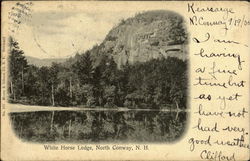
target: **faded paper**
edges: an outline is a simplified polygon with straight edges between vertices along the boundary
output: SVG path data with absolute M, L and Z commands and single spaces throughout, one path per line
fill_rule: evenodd
M 1 50 L 1 160 L 214 160 L 218 161 L 229 160 L 249 160 L 249 155 L 249 4 L 245 2 L 185 2 L 166 2 L 156 1 L 152 2 L 104 1 L 34 1 L 24 2 L 7 1 L 2 3 Z M 86 55 L 88 50 L 96 57 L 90 59 L 80 55 Z M 27 62 L 27 65 L 20 55 L 21 50 Z M 53 60 L 62 66 L 52 65 Z M 105 53 L 107 57 L 97 61 Z M 124 66 L 130 67 L 125 74 Z M 127 76 L 129 84 L 123 83 Z M 121 83 L 127 85 L 123 89 Z M 20 56 L 16 57 L 10 54 L 15 54 Z M 86 66 L 91 61 L 92 65 Z M 89 69 L 89 73 L 83 74 Z

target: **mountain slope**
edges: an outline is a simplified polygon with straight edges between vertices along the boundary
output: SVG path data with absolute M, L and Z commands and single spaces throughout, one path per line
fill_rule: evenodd
M 98 46 L 91 50 L 96 52 L 96 48 L 98 48 L 99 53 L 106 53 L 112 56 L 118 65 L 118 67 L 127 62 L 131 63 L 140 62 L 144 62 L 152 59 L 164 57 L 176 57 L 183 60 L 187 59 L 187 34 L 182 17 L 177 14 L 172 12 L 165 11 L 159 10 L 161 11 L 151 11 L 138 14 L 134 17 L 126 20 L 122 20 L 119 25 L 113 28 L 107 35 L 104 41 Z
M 61 58 L 51 58 L 41 59 L 29 56 L 26 56 L 26 58 L 28 62 L 28 64 L 30 64 L 34 65 L 38 67 L 47 66 L 51 66 L 53 62 L 58 63 L 62 63 L 66 61 L 66 57 L 65 59 Z
M 112 28 L 105 38 L 103 42 L 99 45 L 94 46 L 91 50 L 87 51 L 93 56 L 96 61 L 96 65 L 102 57 L 106 55 L 113 58 L 119 67 L 124 64 L 128 63 L 133 64 L 136 62 L 145 62 L 154 59 L 165 57 L 176 57 L 183 60 L 187 59 L 187 39 L 187 33 L 185 25 L 183 20 L 181 16 L 175 13 L 161 10 L 155 11 L 150 11 L 138 14 L 133 17 L 123 20 L 116 26 Z M 65 62 L 67 64 L 71 64 L 75 62 L 79 58 L 79 54 L 75 54 L 77 55 L 69 61 L 69 59 L 40 59 L 31 57 L 27 57 L 29 64 L 33 64 L 40 67 L 43 66 L 51 66 L 52 62 L 60 63 Z

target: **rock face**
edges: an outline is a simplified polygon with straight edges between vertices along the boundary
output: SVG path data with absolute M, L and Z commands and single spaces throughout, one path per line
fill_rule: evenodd
M 119 25 L 113 28 L 107 35 L 104 41 L 100 46 L 102 52 L 112 55 L 114 59 L 119 66 L 128 62 L 132 64 L 136 62 L 144 62 L 152 59 L 164 57 L 176 57 L 183 60 L 187 58 L 187 33 L 183 21 L 182 17 L 175 13 L 166 11 L 151 11 L 138 14 L 134 17 L 126 20 L 122 20 Z

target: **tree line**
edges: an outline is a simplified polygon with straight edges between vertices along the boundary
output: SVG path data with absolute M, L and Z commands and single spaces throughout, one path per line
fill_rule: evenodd
M 38 67 L 34 65 L 28 64 L 23 52 L 16 41 L 10 37 L 9 68 L 9 101 L 13 103 L 19 103 L 33 105 L 58 106 L 105 107 L 151 108 L 169 108 L 173 107 L 180 108 L 186 108 L 187 92 L 187 62 L 174 57 L 154 59 L 147 62 L 140 62 L 133 64 L 126 63 L 119 68 L 111 55 L 107 53 L 103 53 L 94 49 L 75 56 L 64 63 L 54 63 L 49 67 Z M 98 52 L 99 56 L 96 56 L 94 52 Z

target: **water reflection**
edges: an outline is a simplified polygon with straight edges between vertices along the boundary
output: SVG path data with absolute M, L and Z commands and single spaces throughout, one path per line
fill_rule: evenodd
M 170 142 L 179 138 L 182 134 L 186 125 L 187 113 L 183 112 L 178 113 L 174 112 L 154 111 L 95 111 L 43 111 L 39 112 L 10 113 L 13 128 L 17 136 L 26 141 L 39 142 L 80 142 L 78 141 L 87 142 L 160 142 Z

